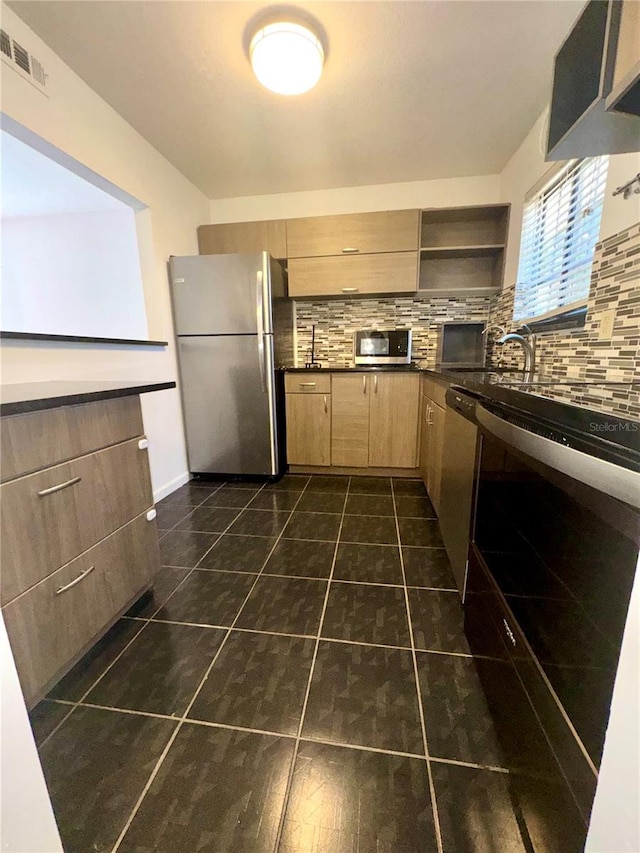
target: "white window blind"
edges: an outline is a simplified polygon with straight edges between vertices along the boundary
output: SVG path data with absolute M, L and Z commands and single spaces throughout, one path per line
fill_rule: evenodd
M 513 319 L 519 322 L 538 320 L 586 305 L 589 289 L 593 254 L 599 235 L 608 164 L 608 156 L 571 161 L 545 186 L 533 195 L 525 204 L 518 272 L 515 295 Z

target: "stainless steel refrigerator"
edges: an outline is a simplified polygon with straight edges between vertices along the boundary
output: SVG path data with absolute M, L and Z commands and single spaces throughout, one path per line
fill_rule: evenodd
M 283 473 L 285 464 L 283 374 L 276 368 L 293 365 L 293 323 L 292 302 L 287 298 L 283 268 L 266 253 L 171 257 L 170 274 L 189 467 L 193 474 L 274 476 Z

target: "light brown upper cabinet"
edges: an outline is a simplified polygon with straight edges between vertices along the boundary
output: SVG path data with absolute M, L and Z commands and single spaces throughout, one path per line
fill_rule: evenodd
M 606 100 L 607 109 L 639 116 L 640 112 L 640 4 L 635 0 L 625 0 L 622 5 L 616 50 L 616 56 L 613 74 L 612 89 Z
M 289 259 L 326 256 L 416 251 L 418 247 L 419 210 L 400 210 L 291 219 L 287 221 L 287 246 Z
M 246 222 L 201 225 L 197 230 L 198 235 L 199 253 L 205 254 L 244 253 L 266 251 L 273 257 L 280 259 L 287 258 L 287 237 L 285 220 L 267 220 L 269 221 Z
M 418 416 L 419 398 L 419 376 L 406 373 L 381 373 L 370 376 L 369 466 L 376 467 L 416 468 L 417 463 Z
M 289 296 L 294 297 L 327 296 L 355 296 L 370 293 L 416 293 L 418 277 L 418 252 L 408 252 L 304 258 L 293 259 L 288 262 L 289 284 Z

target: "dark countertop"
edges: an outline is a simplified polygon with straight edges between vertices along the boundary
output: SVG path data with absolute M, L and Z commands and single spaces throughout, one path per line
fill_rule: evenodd
M 173 381 L 157 383 L 129 383 L 110 381 L 87 381 L 62 380 L 57 381 L 11 384 L 0 386 L 0 416 L 14 415 L 54 408 L 128 396 L 174 388 L 177 383 Z
M 298 367 L 285 368 L 285 372 L 290 373 L 309 373 L 313 372 L 330 373 L 355 372 L 407 372 L 418 373 L 422 372 L 421 368 L 417 365 L 382 365 L 378 366 L 364 365 L 358 365 L 351 367 L 330 366 L 324 367 L 316 367 L 312 368 Z

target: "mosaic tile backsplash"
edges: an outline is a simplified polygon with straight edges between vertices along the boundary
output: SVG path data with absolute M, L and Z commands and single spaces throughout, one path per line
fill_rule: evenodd
M 640 382 L 640 223 L 604 240 L 595 247 L 586 325 L 580 329 L 539 335 L 536 348 L 536 362 L 545 377 L 586 381 L 596 386 L 605 381 Z M 587 405 L 595 400 L 608 402 L 611 410 L 629 416 L 640 417 L 640 392 L 592 387 L 579 394 L 573 390 L 566 395 L 575 402 Z M 511 328 L 515 283 L 507 286 L 498 297 L 494 297 L 489 321 Z M 488 347 L 490 363 L 497 364 L 501 355 L 503 366 L 521 366 L 523 357 L 519 345 L 508 344 L 503 347 Z M 614 331 L 611 339 L 599 340 L 599 334 L 604 312 L 615 308 Z
M 304 365 L 311 347 L 312 325 L 315 324 L 315 358 L 326 367 L 353 366 L 353 332 L 365 328 L 390 329 L 412 328 L 412 359 L 425 367 L 435 367 L 436 359 L 438 325 L 444 321 L 467 320 L 487 321 L 490 305 L 490 297 L 447 298 L 382 297 L 367 299 L 302 301 L 296 303 L 298 365 Z

